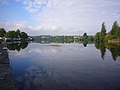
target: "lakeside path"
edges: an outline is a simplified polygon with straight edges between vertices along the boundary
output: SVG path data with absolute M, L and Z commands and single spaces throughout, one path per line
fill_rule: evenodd
M 0 90 L 15 90 L 14 87 L 12 76 L 12 72 L 11 71 L 9 57 L 7 49 L 5 48 L 5 44 L 0 44 Z

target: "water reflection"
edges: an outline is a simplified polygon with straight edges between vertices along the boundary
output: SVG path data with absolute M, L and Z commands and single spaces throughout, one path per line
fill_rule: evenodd
M 43 88 L 41 87 L 46 87 L 47 88 L 48 87 L 50 82 L 48 84 L 48 80 L 49 78 L 47 72 L 45 70 L 44 71 L 42 67 L 33 65 L 28 68 L 26 70 L 24 75 L 21 76 L 23 77 L 19 76 L 17 77 L 16 80 L 17 81 L 16 84 L 17 85 L 16 89 L 21 90 L 39 90 Z M 47 90 L 49 90 L 48 88 Z
M 83 41 L 85 42 L 82 42 L 84 47 L 87 47 L 88 41 Z
M 102 42 L 100 43 L 95 43 L 95 47 L 100 50 L 101 54 L 101 58 L 104 60 L 105 55 L 106 51 L 107 48 L 111 53 L 113 60 L 116 61 L 119 56 L 120 58 L 120 45 L 119 44 L 117 45 L 118 44 L 114 45 L 109 43 Z
M 17 50 L 18 52 L 22 49 L 24 49 L 28 46 L 28 42 L 8 42 L 7 45 L 7 49 L 12 50 Z
M 112 62 L 112 57 L 109 57 L 109 54 L 107 49 L 106 48 L 106 53 L 107 57 L 105 58 L 103 63 L 101 58 L 100 53 L 103 53 L 101 57 L 105 57 L 105 52 L 101 51 L 101 52 L 95 48 L 93 44 L 88 44 L 87 47 L 84 47 L 83 44 L 78 43 L 70 44 L 60 44 L 59 42 L 60 47 L 50 44 L 49 44 L 30 43 L 26 49 L 22 50 L 18 53 L 19 52 L 10 52 L 10 57 L 12 62 L 12 66 L 13 74 L 16 90 L 108 90 L 119 90 L 120 86 L 119 87 L 120 79 L 119 77 L 120 73 L 120 63 L 118 59 L 117 58 L 118 62 Z M 99 45 L 96 45 L 97 49 L 104 50 L 105 48 Z M 21 53 L 25 55 L 21 55 L 21 54 Z
M 53 41 L 52 42 L 49 40 L 37 40 L 40 42 L 34 41 L 37 43 L 46 44 L 50 44 L 54 42 L 55 43 L 65 43 L 69 44 L 73 43 L 77 43 L 81 44 L 82 43 L 84 47 L 87 47 L 87 44 L 93 44 L 94 42 L 96 49 L 99 49 L 101 53 L 101 57 L 104 61 L 105 54 L 106 52 L 106 48 L 107 49 L 110 51 L 114 61 L 116 61 L 119 56 L 120 58 L 120 45 L 118 44 L 111 44 L 106 42 L 102 42 L 98 43 L 91 41 L 93 40 L 89 41 L 85 40 L 80 42 L 78 41 L 73 40 L 75 39 L 63 40 L 65 39 L 61 40 L 57 40 L 59 41 L 52 39 Z M 53 46 L 55 46 L 54 44 Z
M 120 77 L 120 64 L 119 60 L 120 56 L 120 47 L 119 45 L 115 45 L 104 43 L 95 43 L 95 47 L 94 48 L 94 44 L 87 44 L 90 42 L 76 43 L 71 44 L 67 43 L 51 43 L 47 44 L 33 43 L 29 44 L 29 42 L 10 42 L 6 44 L 7 48 L 10 50 L 10 59 L 12 63 L 12 74 L 14 79 L 15 87 L 16 90 L 107 90 L 105 89 L 112 90 L 119 90 L 120 86 L 119 87 L 120 80 L 119 75 Z M 113 60 L 117 60 L 119 62 L 112 62 Z M 102 59 L 106 61 L 102 62 Z M 110 55 L 111 52 L 111 57 Z
M 106 53 L 106 49 L 108 49 L 110 51 L 114 61 L 116 61 L 119 56 L 120 58 L 120 45 L 119 44 L 117 45 L 118 44 L 115 45 L 103 42 L 99 43 L 95 43 L 96 50 L 97 49 L 99 49 L 101 54 L 101 59 L 102 57 L 103 61 Z M 12 50 L 17 50 L 18 52 L 22 49 L 24 49 L 28 46 L 29 42 L 11 42 L 7 43 L 7 49 Z M 59 46 L 61 45 L 56 45 L 59 44 L 63 44 L 60 42 L 55 41 L 57 42 L 53 42 L 55 43 L 58 42 L 56 43 L 58 44 L 54 44 L 52 45 L 50 41 L 49 44 L 47 39 L 46 41 L 42 42 L 36 42 L 34 43 L 46 44 L 47 45 L 48 44 L 50 46 Z M 76 43 L 78 43 L 79 44 L 83 43 L 83 46 L 86 47 L 87 47 L 87 44 L 90 44 L 94 42 L 83 41 L 83 42 L 77 42 Z M 65 42 L 65 40 L 63 43 L 69 43 L 67 44 L 74 43 L 74 42 Z

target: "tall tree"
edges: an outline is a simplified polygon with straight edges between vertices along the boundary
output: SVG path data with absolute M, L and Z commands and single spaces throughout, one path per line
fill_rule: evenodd
M 113 24 L 111 31 L 110 30 L 111 35 L 115 35 L 117 32 L 119 28 L 119 26 L 116 20 Z
M 101 30 L 100 35 L 100 42 L 104 42 L 105 40 L 106 31 L 105 22 L 104 23 L 103 21 Z
M 104 36 L 106 35 L 106 29 L 105 22 L 103 22 L 102 25 L 101 31 L 101 35 Z

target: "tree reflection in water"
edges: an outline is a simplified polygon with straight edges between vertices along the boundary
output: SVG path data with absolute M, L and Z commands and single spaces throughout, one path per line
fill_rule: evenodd
M 111 53 L 113 59 L 115 62 L 120 55 L 120 45 L 119 44 L 117 45 L 118 44 L 115 45 L 104 42 L 99 42 L 101 43 L 95 43 L 95 47 L 100 50 L 101 53 L 101 57 L 104 61 L 105 53 L 106 53 L 106 49 L 108 49 Z M 7 46 L 8 49 L 11 50 L 17 50 L 18 52 L 22 49 L 24 49 L 28 46 L 29 42 L 11 42 L 13 43 L 8 43 Z M 84 47 L 87 47 L 88 41 L 83 41 L 85 42 L 82 42 Z M 67 41 L 66 43 L 68 43 Z M 50 44 L 50 43 L 49 42 L 49 44 Z
M 107 48 L 111 53 L 113 59 L 115 62 L 120 55 L 120 45 L 119 44 L 117 45 L 118 44 L 115 45 L 103 42 L 99 43 L 95 43 L 95 47 L 100 50 L 102 59 L 104 60 L 105 55 L 106 51 Z
M 17 50 L 18 52 L 22 49 L 24 49 L 28 46 L 28 42 L 14 42 L 10 43 L 7 43 L 7 49 L 12 50 Z

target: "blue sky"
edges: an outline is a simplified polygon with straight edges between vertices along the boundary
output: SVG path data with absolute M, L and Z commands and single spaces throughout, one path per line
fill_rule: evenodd
M 109 31 L 113 22 L 116 20 L 120 23 L 120 0 L 0 0 L 0 13 L 1 11 L 0 20 L 0 27 L 4 27 L 7 30 L 15 30 L 18 28 L 22 31 L 24 31 L 28 33 L 30 35 L 39 35 L 43 34 L 58 35 L 81 35 L 85 32 L 86 32 L 91 35 L 93 35 L 100 30 L 102 22 L 105 21 L 106 27 L 107 27 L 107 31 Z

